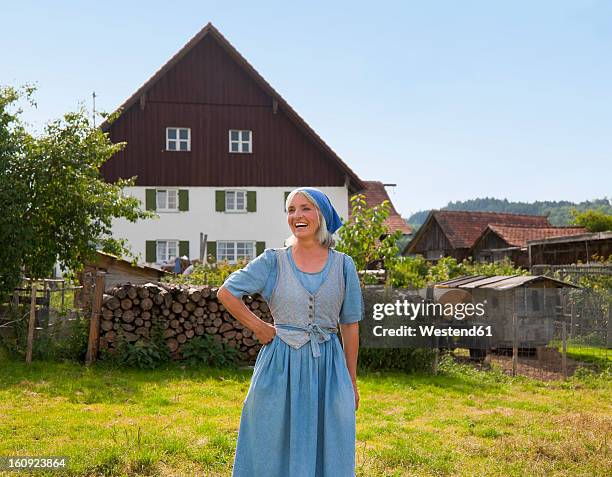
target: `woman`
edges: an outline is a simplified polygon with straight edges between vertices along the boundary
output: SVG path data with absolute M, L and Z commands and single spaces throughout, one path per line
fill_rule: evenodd
M 358 350 L 358 322 L 362 317 L 363 304 L 355 265 L 350 257 L 332 249 L 332 234 L 343 224 L 328 197 L 316 188 L 300 188 L 291 192 L 286 200 L 287 220 L 292 233 L 286 248 L 268 249 L 244 268 L 230 275 L 218 292 L 219 299 L 231 314 L 254 333 L 263 346 L 257 357 L 250 387 L 243 406 L 233 471 L 233 477 L 349 477 L 355 475 L 355 412 L 360 404 L 356 380 L 356 366 Z M 242 295 L 260 293 L 268 303 L 274 319 L 274 326 L 265 323 L 251 312 L 241 300 Z M 338 323 L 342 334 L 343 348 L 337 336 Z

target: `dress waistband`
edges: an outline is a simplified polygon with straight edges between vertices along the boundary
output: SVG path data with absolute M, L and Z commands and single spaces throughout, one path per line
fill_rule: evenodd
M 312 323 L 305 326 L 300 325 L 278 324 L 275 325 L 276 328 L 291 330 L 297 330 L 307 332 L 309 335 L 309 339 L 312 352 L 314 358 L 318 358 L 321 354 L 319 344 L 331 339 L 331 333 L 336 334 L 339 330 L 336 328 L 326 328 L 314 323 Z

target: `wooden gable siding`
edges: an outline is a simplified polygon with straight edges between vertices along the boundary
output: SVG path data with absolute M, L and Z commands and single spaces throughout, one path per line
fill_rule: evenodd
M 452 251 L 452 247 L 444 232 L 436 220 L 432 219 L 423 226 L 428 228 L 423 231 L 422 239 L 416 243 L 413 253 L 426 256 L 427 252 L 432 251 L 442 251 L 446 253 Z
M 473 249 L 473 253 L 477 254 L 483 250 L 496 249 L 511 247 L 511 245 L 502 238 L 492 231 L 488 231 L 476 244 Z
M 179 63 L 156 82 L 147 93 L 146 100 L 163 102 L 228 105 L 272 107 L 272 100 L 220 46 L 211 35 L 205 37 L 188 52 Z
M 109 127 L 112 142 L 127 141 L 127 147 L 104 164 L 102 171 L 103 177 L 110 182 L 122 177 L 138 176 L 136 185 L 145 186 L 285 186 L 309 184 L 315 186 L 344 186 L 346 173 L 291 120 L 280 107 L 274 114 L 272 98 L 259 87 L 211 36 L 206 36 L 184 57 L 146 92 L 143 101 L 135 103 Z M 191 152 L 165 151 L 165 129 L 172 126 L 191 128 Z M 253 131 L 253 154 L 229 154 L 228 129 L 249 129 Z

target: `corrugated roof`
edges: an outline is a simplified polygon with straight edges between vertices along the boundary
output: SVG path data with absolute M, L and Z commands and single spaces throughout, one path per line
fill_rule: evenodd
M 481 280 L 482 279 L 487 277 L 483 275 L 478 275 L 476 276 L 464 276 L 441 282 L 434 285 L 437 287 L 441 287 L 445 288 L 447 287 L 452 288 L 461 285 Z
M 526 284 L 541 281 L 547 281 L 555 283 L 565 287 L 580 288 L 574 285 L 545 276 L 539 275 L 535 276 L 531 275 L 517 275 L 513 276 L 503 276 L 485 277 L 481 276 L 471 277 L 461 277 L 436 284 L 433 286 L 437 288 L 484 289 L 492 289 L 500 291 L 516 288 Z

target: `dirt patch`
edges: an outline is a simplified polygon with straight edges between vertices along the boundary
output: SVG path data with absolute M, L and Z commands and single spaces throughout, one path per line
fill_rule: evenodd
M 517 361 L 517 365 L 516 374 L 545 381 L 559 380 L 564 379 L 561 355 L 552 353 L 542 357 L 532 356 L 526 357 L 520 356 Z M 512 356 L 492 355 L 489 358 L 491 363 L 501 368 L 508 375 L 512 375 Z M 578 367 L 585 364 L 574 360 L 568 357 L 567 360 L 567 373 L 568 377 L 573 375 Z

